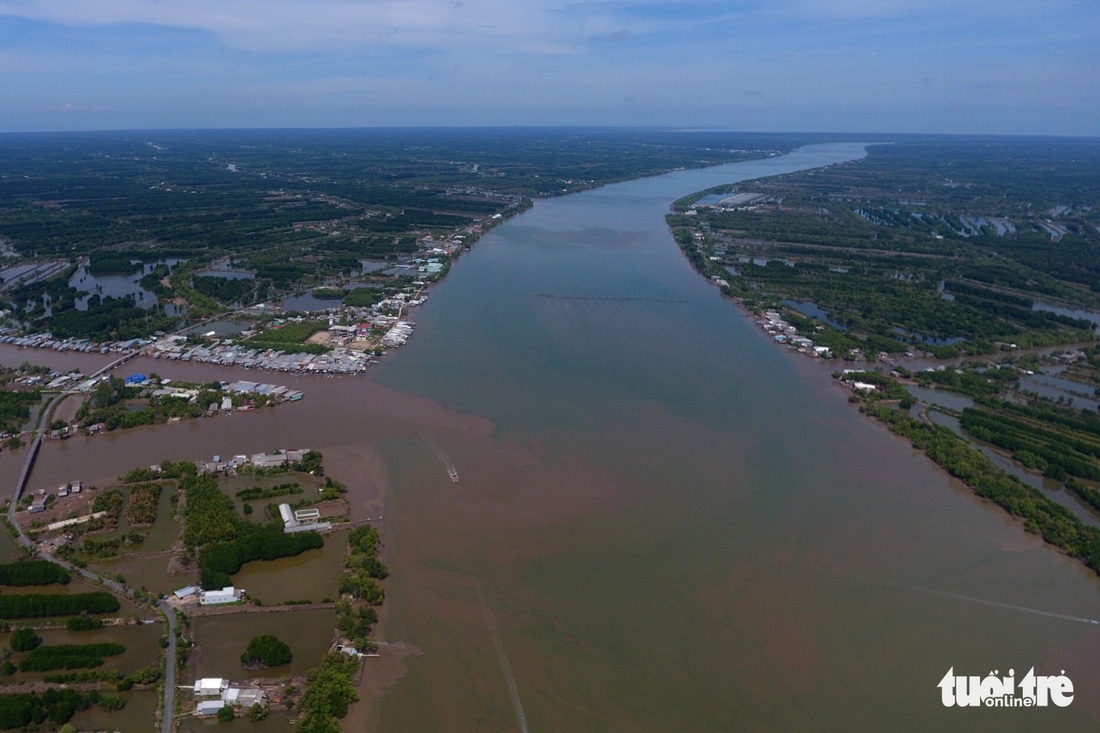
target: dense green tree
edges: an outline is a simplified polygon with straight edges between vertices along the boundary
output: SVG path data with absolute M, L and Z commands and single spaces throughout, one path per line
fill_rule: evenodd
M 241 657 L 242 666 L 249 668 L 275 667 L 287 664 L 292 660 L 292 654 L 288 645 L 273 635 L 261 635 L 252 639 Z
M 38 636 L 34 630 L 29 628 L 20 628 L 13 631 L 9 642 L 13 651 L 20 652 L 25 652 L 30 651 L 42 644 L 42 638 Z
M 0 564 L 0 585 L 13 586 L 23 586 L 61 584 L 66 584 L 70 582 L 70 575 L 68 571 L 54 563 L 42 560 L 29 560 L 10 563 Z

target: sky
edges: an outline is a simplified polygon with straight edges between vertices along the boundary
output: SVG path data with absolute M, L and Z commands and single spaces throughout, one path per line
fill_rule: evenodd
M 0 0 L 0 131 L 166 128 L 565 125 L 696 127 L 754 131 L 890 132 L 1100 135 L 1100 0 L 606 0 L 602 2 L 546 0 Z

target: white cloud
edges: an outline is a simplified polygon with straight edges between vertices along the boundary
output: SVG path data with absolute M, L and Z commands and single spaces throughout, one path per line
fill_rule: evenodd
M 588 2 L 565 0 L 138 0 L 0 0 L 0 39 L 6 18 L 18 17 L 46 23 L 31 42 L 0 45 L 0 80 L 4 80 L 6 112 L 0 109 L 0 126 L 20 108 L 60 112 L 67 101 L 88 111 L 92 101 L 125 111 L 140 100 L 169 120 L 210 120 L 210 124 L 273 124 L 280 119 L 297 125 L 421 122 L 652 122 L 658 119 L 701 120 L 700 110 L 778 110 L 847 109 L 861 126 L 872 110 L 916 110 L 928 103 L 964 110 L 970 98 L 963 86 L 1041 108 L 1053 88 L 1096 108 L 1100 57 L 1100 16 L 1073 0 L 643 0 Z
M 480 42 L 503 48 L 521 48 L 530 45 L 529 39 L 546 35 L 547 25 L 539 10 L 505 0 L 482 2 L 453 2 L 449 0 L 189 0 L 180 3 L 136 0 L 115 0 L 105 3 L 76 0 L 0 0 L 0 14 L 78 27 L 100 27 L 140 24 L 208 32 L 234 47 L 256 51 L 344 51 L 361 44 L 405 45 L 432 48 L 445 48 Z
M 546 0 L 536 3 L 514 0 L 192 0 L 177 3 L 160 0 L 117 0 L 93 3 L 86 0 L 0 0 L 0 17 L 9 16 L 79 28 L 97 28 L 141 24 L 209 33 L 231 47 L 260 52 L 343 52 L 366 45 L 403 46 L 426 49 L 540 53 L 557 54 L 577 52 L 577 45 L 585 41 L 683 33 L 705 23 L 724 22 L 739 17 L 724 3 L 704 5 L 714 9 L 701 18 L 697 4 L 680 2 L 625 2 L 575 3 L 568 0 Z

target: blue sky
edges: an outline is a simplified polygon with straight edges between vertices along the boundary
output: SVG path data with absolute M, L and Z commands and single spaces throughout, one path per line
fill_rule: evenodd
M 174 127 L 261 127 L 417 125 L 632 125 L 723 128 L 758 131 L 923 132 L 1100 135 L 1100 2 L 1096 0 L 701 0 L 690 2 L 524 0 L 0 0 L 0 131 Z

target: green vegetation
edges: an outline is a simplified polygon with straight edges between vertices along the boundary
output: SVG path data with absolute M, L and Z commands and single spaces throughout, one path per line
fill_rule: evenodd
M 59 584 L 69 584 L 71 577 L 69 572 L 60 566 L 45 560 L 29 560 L 11 563 L 0 564 L 0 585 L 11 586 L 29 586 Z
M 241 663 L 244 668 L 251 669 L 269 668 L 289 664 L 292 658 L 290 647 L 275 636 L 267 634 L 252 638 L 245 651 L 241 656 Z
M 242 520 L 240 533 L 233 542 L 209 544 L 201 551 L 199 563 L 202 570 L 226 579 L 237 572 L 247 562 L 275 559 L 294 556 L 311 549 L 317 549 L 323 546 L 323 538 L 316 532 L 300 532 L 286 535 L 280 527 L 252 525 Z M 219 588 L 229 584 L 214 585 Z M 207 581 L 203 587 L 211 585 Z
M 19 667 L 20 671 L 47 671 L 59 669 L 69 670 L 91 668 L 102 665 L 104 657 L 123 654 L 126 648 L 114 641 L 95 644 L 79 645 L 74 644 L 39 646 L 25 656 L 20 662 Z
M 105 683 L 113 685 L 119 691 L 128 691 L 136 685 L 150 685 L 160 680 L 163 675 L 159 663 L 145 667 L 141 668 L 128 675 L 124 674 L 118 670 L 93 669 L 82 671 L 74 671 L 44 675 L 42 680 L 47 683 L 67 685 L 74 684 Z
M 296 471 L 317 475 L 323 475 L 323 457 L 320 451 L 310 450 L 304 453 L 301 460 L 293 464 L 292 468 Z
M 86 338 L 99 342 L 140 338 L 159 330 L 171 328 L 177 321 L 175 317 L 167 315 L 162 306 L 156 305 L 150 308 L 141 308 L 132 297 L 114 298 L 109 296 L 101 299 L 97 294 L 89 299 L 87 309 L 83 311 L 75 309 L 56 312 L 49 320 L 49 330 L 56 338 Z
M 102 619 L 91 617 L 87 613 L 72 617 L 66 620 L 66 629 L 72 632 L 77 632 L 97 630 L 103 628 L 104 624 Z
M 355 307 L 369 307 L 374 305 L 379 299 L 377 291 L 372 288 L 355 288 L 346 295 L 343 300 L 344 305 Z
M 187 476 L 180 480 L 180 487 L 185 495 L 186 506 L 184 514 L 184 541 L 191 548 L 215 542 L 235 539 L 243 523 L 236 513 L 232 500 L 221 491 L 216 478 L 211 475 Z
M 248 279 L 235 279 L 212 276 L 194 276 L 192 280 L 192 284 L 196 291 L 204 295 L 218 300 L 224 303 L 233 303 L 242 300 L 255 289 L 255 281 Z
M 0 389 L 0 430 L 10 433 L 19 431 L 21 427 L 29 418 L 29 407 L 41 401 L 41 392 L 37 389 L 30 391 L 16 391 Z
M 149 385 L 127 386 L 119 377 L 113 377 L 97 385 L 91 399 L 78 409 L 75 417 L 85 428 L 101 423 L 107 430 L 124 429 L 167 422 L 171 419 L 193 419 L 203 415 L 208 405 L 221 403 L 224 397 L 230 397 L 234 406 L 241 406 L 246 400 L 257 408 L 274 403 L 274 398 L 266 395 L 243 395 L 222 391 L 218 383 L 203 385 L 193 385 L 177 382 L 172 386 L 193 389 L 193 397 L 173 395 L 154 395 L 155 388 Z M 171 476 L 165 472 L 158 475 L 148 469 L 135 469 L 126 478 L 135 481 Z
M 361 571 L 371 578 L 379 580 L 383 580 L 388 577 L 388 569 L 380 561 L 378 556 L 380 551 L 381 543 L 379 534 L 376 528 L 370 525 L 362 525 L 349 532 L 348 541 L 350 549 L 348 556 L 345 561 L 345 567 L 352 572 Z
M 92 513 L 104 512 L 104 515 L 93 520 L 95 528 L 110 528 L 117 527 L 121 514 L 124 501 L 123 492 L 119 489 L 108 489 L 97 494 L 93 500 L 92 505 Z
M 668 220 L 678 244 L 700 272 L 727 281 L 724 291 L 754 307 L 781 308 L 784 301 L 809 304 L 815 315 L 800 332 L 842 356 L 854 351 L 899 353 L 916 348 L 943 357 L 996 351 L 1008 342 L 1023 347 L 1087 341 L 1095 337 L 1089 321 L 1033 308 L 1035 296 L 1100 307 L 1100 232 L 1093 202 L 1100 187 L 1100 148 L 1080 140 L 1043 144 L 1019 140 L 984 141 L 978 144 L 946 139 L 872 147 L 864 160 L 761 181 L 724 190 L 759 196 L 732 209 L 697 206 L 692 217 L 685 214 L 702 194 L 682 199 Z
M 129 499 L 126 511 L 126 517 L 130 526 L 148 525 L 156 522 L 159 500 L 162 489 L 161 485 L 153 483 L 143 483 L 128 487 Z
M 319 321 L 304 321 L 302 322 L 289 322 L 267 329 L 245 341 L 244 345 L 250 348 L 264 350 L 268 349 L 277 350 L 310 353 L 319 348 L 321 354 L 328 350 L 318 345 L 305 343 L 308 338 L 319 331 L 326 330 L 328 326 L 327 322 Z
M 1074 407 L 1064 391 L 1056 400 L 1028 390 L 1037 383 L 1021 380 L 1021 374 L 1027 374 L 1026 380 L 1039 379 L 1030 375 L 1052 366 L 1061 372 L 1056 383 L 1071 394 L 1087 394 L 1100 375 L 1100 346 L 1085 351 L 1055 352 L 1051 354 L 1027 354 L 995 364 L 972 360 L 950 368 L 919 372 L 913 376 L 918 383 L 966 395 L 974 399 L 974 405 L 958 412 L 935 408 L 958 417 L 960 427 L 972 440 L 990 444 L 1008 452 L 1017 463 L 1052 480 L 1063 482 L 1066 489 L 1093 507 L 1100 509 L 1100 417 L 1095 409 Z
M 875 417 L 887 425 L 891 431 L 910 440 L 914 447 L 924 451 L 931 459 L 972 488 L 976 494 L 999 505 L 1011 514 L 1024 520 L 1027 530 L 1041 536 L 1048 542 L 1085 562 L 1092 569 L 1100 575 L 1100 530 L 1086 526 L 1067 509 L 1043 496 L 1040 492 L 998 469 L 989 459 L 947 428 L 918 421 L 882 403 L 869 403 L 860 408 L 866 413 Z
M 1018 370 L 1010 366 L 996 366 L 975 362 L 969 362 L 960 366 L 946 369 L 920 372 L 915 375 L 916 381 L 923 386 L 932 386 L 976 398 L 990 397 L 1002 394 L 1017 384 L 1019 376 Z
M 16 652 L 25 652 L 30 651 L 41 645 L 43 641 L 32 628 L 19 628 L 14 631 L 10 638 L 10 645 L 12 650 Z
M 863 394 L 864 399 L 871 400 L 902 400 L 911 399 L 909 394 L 897 380 L 873 371 L 860 371 L 858 372 L 849 372 L 843 375 L 837 374 L 833 375 L 840 377 L 845 381 L 857 381 L 867 384 L 874 384 L 879 391 Z
M 304 491 L 297 482 L 290 482 L 271 487 L 260 487 L 258 486 L 240 490 L 236 492 L 236 497 L 244 501 L 251 501 L 277 497 L 287 495 L 295 495 L 300 494 Z
M 304 693 L 300 707 L 302 716 L 297 729 L 303 733 L 338 733 L 341 729 L 338 721 L 346 716 L 349 704 L 357 700 L 353 678 L 359 663 L 357 659 L 340 653 L 330 653 L 322 661 L 319 667 L 310 671 L 308 675 L 308 683 Z
M 151 397 L 145 398 L 143 403 L 135 403 L 140 391 L 132 388 L 126 404 L 115 404 L 108 407 L 96 408 L 87 403 L 79 409 L 76 417 L 85 427 L 102 423 L 106 430 L 124 429 L 167 422 L 170 418 L 193 419 L 204 415 L 204 406 L 221 400 L 221 395 L 214 393 L 200 393 L 194 402 L 176 397 L 168 396 Z M 142 407 L 136 410 L 129 409 L 130 405 Z
M 121 548 L 141 545 L 147 536 L 133 530 L 119 536 L 102 538 L 98 537 L 85 536 L 80 546 L 81 551 L 88 555 L 98 557 L 109 557 L 118 553 Z M 102 517 L 82 525 L 87 530 L 103 529 Z M 72 555 L 71 544 L 60 549 L 58 553 L 67 556 Z M 74 565 L 78 562 L 80 558 L 73 558 Z
M 320 496 L 321 500 L 325 501 L 339 498 L 342 495 L 347 493 L 347 486 L 341 482 L 335 480 L 326 476 L 320 488 Z
M 148 274 L 143 276 L 139 282 L 142 288 L 151 292 L 160 300 L 171 300 L 175 295 L 174 290 L 170 287 L 163 284 L 163 280 L 169 276 L 170 268 L 164 264 L 156 264 Z
M 121 604 L 112 594 L 100 591 L 86 593 L 63 595 L 40 595 L 36 594 L 24 595 L 5 594 L 0 596 L 0 619 L 64 616 L 86 612 L 95 614 L 117 612 Z
M 201 548 L 199 563 L 201 572 L 200 585 L 206 589 L 223 587 L 231 584 L 229 576 L 237 572 L 247 562 L 293 556 L 323 546 L 323 538 L 315 532 L 304 532 L 287 535 L 278 525 L 260 526 L 249 522 L 236 513 L 233 502 L 219 487 L 217 479 L 209 475 L 182 478 L 181 485 L 186 495 L 186 508 L 184 514 L 184 541 L 189 547 Z
M 925 352 L 937 357 L 1012 352 L 1031 347 L 1094 342 L 1096 329 L 1090 319 L 1049 311 L 1050 306 L 1100 309 L 1100 217 L 1094 203 L 1100 188 L 1100 147 L 1085 141 L 984 140 L 980 143 L 943 138 L 872 147 L 865 160 L 703 192 L 677 201 L 668 221 L 676 242 L 694 267 L 752 310 L 777 309 L 800 335 L 842 357 L 859 359 L 879 353 Z M 1058 481 L 1091 505 L 1100 508 L 1100 423 L 1095 410 L 1072 408 L 1074 396 L 1085 397 L 1094 409 L 1100 377 L 1095 346 L 1058 362 L 1062 394 L 1056 401 L 1027 390 L 1050 393 L 1049 384 L 1026 380 L 1045 358 L 1033 355 L 998 364 L 974 361 L 910 375 L 899 367 L 894 372 L 919 384 L 969 396 L 975 403 L 955 415 L 967 436 L 1008 451 L 1023 466 Z M 1027 528 L 1100 572 L 1100 532 L 1080 522 L 1067 508 L 999 469 L 979 451 L 949 429 L 908 416 L 915 399 L 894 378 L 868 371 L 844 376 L 876 385 L 878 390 L 850 398 L 983 496 L 1023 520 Z M 703 197 L 711 193 L 743 194 L 738 201 L 719 204 Z
M 1100 480 L 1100 420 L 1095 413 L 1089 412 L 1076 416 L 1052 408 L 1034 407 L 1004 402 L 996 406 L 986 406 L 964 409 L 960 420 L 962 427 L 975 438 L 1008 450 L 1020 462 L 1043 473 L 1050 478 L 1062 481 L 1068 476 L 1095 481 Z
M 337 605 L 337 628 L 351 641 L 352 645 L 361 650 L 369 647 L 372 627 L 377 621 L 377 613 L 373 607 L 383 604 L 385 593 L 379 582 L 388 576 L 388 570 L 379 559 L 381 543 L 378 531 L 371 525 L 363 525 L 350 531 L 348 535 L 349 552 L 345 562 L 345 569 L 340 579 L 339 590 L 345 597 Z
M 139 282 L 156 298 L 105 298 L 93 292 L 85 312 L 75 306 L 82 292 L 68 285 L 75 262 L 45 281 L 19 284 L 3 295 L 15 318 L 54 333 L 109 340 L 145 335 L 179 321 L 163 308 L 171 297 L 187 301 L 187 319 L 219 312 L 229 302 L 275 299 L 292 291 L 322 287 L 332 279 L 392 281 L 391 276 L 360 274 L 360 259 L 391 260 L 423 251 L 418 241 L 430 234 L 438 241 L 465 229 L 468 243 L 499 219 L 530 206 L 528 197 L 557 195 L 666 170 L 765 156 L 820 138 L 804 135 L 741 135 L 647 131 L 499 128 L 492 130 L 406 130 L 158 132 L 156 146 L 122 133 L 49 134 L 0 140 L 5 176 L 0 182 L 0 220 L 19 257 L 49 259 L 65 264 L 70 258 L 89 257 L 89 281 L 98 273 L 137 273 L 140 263 L 158 263 Z M 255 279 L 235 280 L 199 271 L 224 259 L 255 274 Z M 168 266 L 165 258 L 184 258 L 185 262 Z M 42 296 L 49 295 L 51 315 L 47 315 Z
M 95 691 L 84 693 L 69 689 L 51 689 L 38 693 L 14 693 L 0 694 L 0 729 L 6 730 L 17 729 L 48 721 L 58 724 L 66 724 L 76 712 L 89 709 L 93 704 L 107 702 L 109 706 L 103 708 L 116 710 L 121 708 L 121 698 L 103 698 Z
M 130 274 L 141 269 L 141 260 L 134 260 L 128 255 L 112 251 L 99 251 L 93 253 L 89 259 L 89 271 L 95 274 Z
M 171 479 L 197 475 L 197 466 L 192 462 L 187 461 L 175 462 L 165 460 L 159 466 L 159 472 L 145 468 L 136 468 L 119 478 L 124 483 L 135 483 L 151 481 L 161 478 Z

